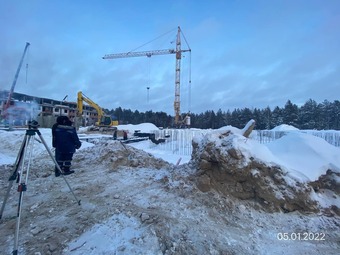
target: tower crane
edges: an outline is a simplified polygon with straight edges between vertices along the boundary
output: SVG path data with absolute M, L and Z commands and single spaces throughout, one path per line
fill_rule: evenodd
M 181 124 L 180 121 L 180 78 L 181 60 L 183 52 L 191 52 L 190 46 L 188 49 L 181 49 L 181 38 L 180 36 L 181 32 L 181 28 L 178 26 L 176 41 L 176 49 L 168 49 L 148 51 L 144 51 L 136 52 L 132 51 L 125 53 L 108 54 L 103 57 L 103 59 L 115 59 L 119 58 L 138 57 L 147 56 L 145 57 L 150 57 L 154 55 L 159 55 L 174 54 L 176 55 L 175 84 L 175 92 L 174 107 L 175 117 L 174 122 L 175 126 L 179 126 Z

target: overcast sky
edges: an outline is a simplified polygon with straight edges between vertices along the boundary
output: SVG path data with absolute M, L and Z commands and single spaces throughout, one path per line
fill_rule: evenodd
M 30 44 L 15 90 L 20 93 L 61 100 L 68 94 L 67 101 L 76 101 L 77 92 L 81 91 L 102 107 L 110 109 L 118 107 L 134 110 L 164 111 L 172 115 L 175 90 L 175 55 L 102 60 L 105 54 L 147 50 L 174 49 L 177 29 L 179 25 L 189 45 L 182 39 L 182 49 L 192 48 L 191 61 L 189 53 L 184 53 L 181 63 L 181 113 L 190 110 L 195 113 L 220 109 L 224 111 L 247 107 L 252 108 L 283 107 L 288 99 L 300 106 L 311 98 L 320 103 L 326 99 L 330 101 L 338 100 L 340 95 L 340 1 L 336 0 L 161 0 L 113 0 L 109 1 L 65 0 L 0 0 L 0 89 L 10 89 L 26 43 Z M 189 91 L 189 79 L 191 75 L 191 97 Z

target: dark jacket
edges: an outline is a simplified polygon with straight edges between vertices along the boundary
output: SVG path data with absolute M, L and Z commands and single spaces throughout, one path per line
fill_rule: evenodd
M 52 146 L 60 153 L 74 153 L 77 148 L 78 150 L 81 146 L 81 143 L 74 127 L 66 125 L 61 125 L 57 123 L 53 125 L 52 130 Z

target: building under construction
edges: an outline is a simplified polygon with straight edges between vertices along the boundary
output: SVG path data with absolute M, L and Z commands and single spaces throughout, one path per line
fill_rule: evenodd
M 27 122 L 33 119 L 38 121 L 41 127 L 51 127 L 55 123 L 55 119 L 59 116 L 65 116 L 69 117 L 74 122 L 77 115 L 77 102 L 70 102 L 63 100 L 63 101 L 46 98 L 44 98 L 13 92 L 8 115 L 9 115 L 8 119 L 10 126 L 25 126 Z M 82 125 L 93 125 L 97 120 L 98 113 L 93 107 L 88 105 L 83 105 L 83 111 L 82 115 L 83 117 L 83 121 Z M 3 112 L 4 107 L 7 100 L 9 91 L 0 91 L 0 117 Z

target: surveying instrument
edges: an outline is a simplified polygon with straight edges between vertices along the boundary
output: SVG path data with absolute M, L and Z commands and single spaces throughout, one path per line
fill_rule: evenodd
M 21 146 L 13 168 L 14 168 L 13 172 L 9 179 L 9 185 L 1 208 L 0 219 L 1 220 L 5 205 L 9 196 L 10 191 L 14 181 L 18 184 L 19 199 L 16 218 L 16 223 L 14 243 L 14 249 L 12 253 L 14 255 L 18 255 L 18 246 L 19 232 L 21 211 L 23 202 L 23 197 L 24 193 L 27 189 L 28 177 L 30 168 L 34 145 L 35 135 L 37 134 L 41 140 L 38 142 L 42 142 L 46 150 L 50 156 L 54 163 L 56 168 L 59 172 L 63 178 L 70 190 L 79 206 L 80 204 L 80 200 L 78 200 L 71 187 L 63 174 L 64 173 L 58 164 L 50 149 L 48 147 L 38 128 L 38 121 L 30 121 L 28 124 L 28 128 Z

